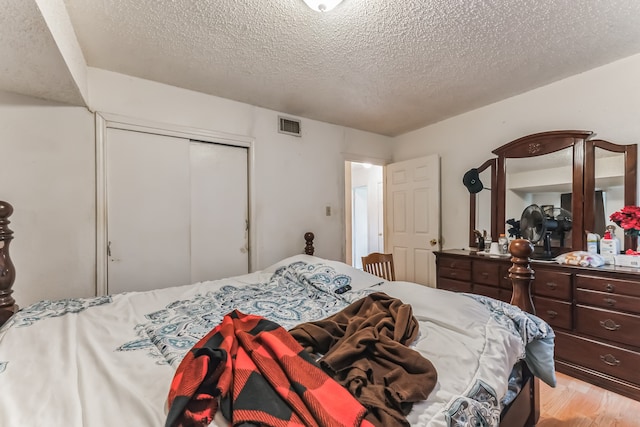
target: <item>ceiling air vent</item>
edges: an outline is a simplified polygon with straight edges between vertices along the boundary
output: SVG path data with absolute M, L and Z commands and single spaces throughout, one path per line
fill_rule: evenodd
M 301 137 L 301 121 L 283 117 L 279 116 L 279 132 L 286 134 Z

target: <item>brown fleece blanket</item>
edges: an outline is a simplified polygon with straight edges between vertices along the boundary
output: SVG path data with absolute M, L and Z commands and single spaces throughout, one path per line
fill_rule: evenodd
M 366 419 L 375 425 L 384 427 L 409 425 L 406 418 L 414 402 L 426 399 L 437 383 L 437 373 L 431 362 L 407 346 L 415 340 L 419 331 L 419 325 L 413 315 L 411 306 L 384 293 L 378 292 L 356 301 L 341 311 L 323 320 L 301 324 L 288 332 L 309 352 L 323 354 L 320 363 L 324 370 L 353 394 L 369 411 Z

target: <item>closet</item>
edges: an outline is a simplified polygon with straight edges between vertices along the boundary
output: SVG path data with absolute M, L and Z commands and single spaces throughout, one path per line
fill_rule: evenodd
M 111 294 L 128 291 L 140 291 L 187 284 L 243 274 L 249 272 L 248 215 L 248 147 L 193 140 L 186 137 L 107 127 L 103 145 L 105 202 L 106 208 L 106 292 Z

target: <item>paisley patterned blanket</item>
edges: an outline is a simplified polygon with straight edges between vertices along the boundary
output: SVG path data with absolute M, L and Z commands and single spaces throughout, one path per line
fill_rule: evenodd
M 297 256 L 262 271 L 243 276 L 147 292 L 135 292 L 95 298 L 40 302 L 24 308 L 0 329 L 0 425 L 99 426 L 125 425 L 155 426 L 164 424 L 166 398 L 173 375 L 185 352 L 221 321 L 224 315 L 235 309 L 262 316 L 288 329 L 298 324 L 327 317 L 369 293 L 384 292 L 411 304 L 421 331 L 412 346 L 433 363 L 439 374 L 437 385 L 427 400 L 417 403 L 407 418 L 413 426 L 496 426 L 512 366 L 533 348 L 538 356 L 531 359 L 540 363 L 541 375 L 552 375 L 554 366 L 545 366 L 545 354 L 552 349 L 553 334 L 548 325 L 509 317 L 509 313 L 467 296 L 405 282 L 386 282 L 341 263 L 308 256 Z M 338 294 L 348 284 L 351 290 Z M 528 331 L 521 335 L 522 326 Z M 215 420 L 224 426 L 224 420 Z

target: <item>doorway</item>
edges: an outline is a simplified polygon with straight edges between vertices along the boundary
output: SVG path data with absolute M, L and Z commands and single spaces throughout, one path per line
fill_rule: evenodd
M 345 193 L 347 194 L 346 207 L 347 249 L 346 253 L 347 263 L 356 268 L 362 269 L 361 257 L 373 252 L 384 252 L 384 222 L 383 185 L 383 166 L 347 161 L 345 165 L 345 173 L 347 186 Z
M 436 281 L 435 251 L 440 250 L 440 160 L 436 154 L 393 163 L 383 166 L 377 166 L 349 161 L 345 162 L 345 209 L 346 263 L 361 269 L 361 255 L 377 251 L 393 254 L 397 280 L 404 280 L 435 287 Z

